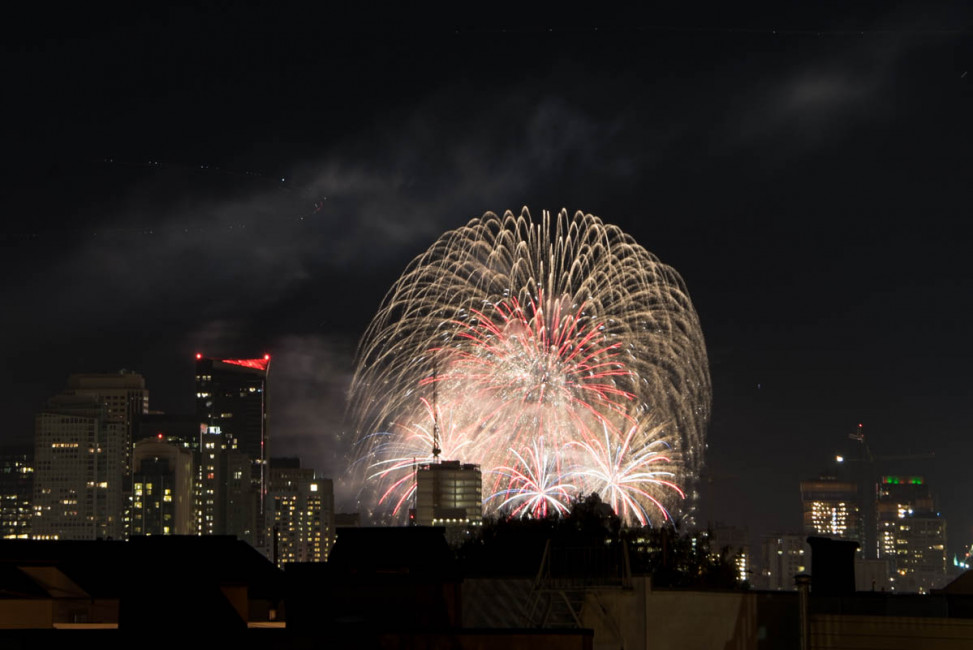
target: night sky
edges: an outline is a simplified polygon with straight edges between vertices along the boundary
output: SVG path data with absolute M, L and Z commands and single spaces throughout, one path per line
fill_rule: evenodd
M 4 104 L 0 241 L 3 440 L 30 440 L 35 412 L 75 372 L 140 371 L 147 379 L 153 409 L 188 413 L 193 407 L 193 355 L 251 357 L 270 352 L 273 453 L 301 455 L 305 464 L 339 479 L 349 442 L 342 416 L 357 340 L 399 272 L 442 233 L 488 211 L 584 210 L 619 226 L 684 277 L 701 320 L 711 365 L 714 398 L 700 519 L 749 526 L 752 534 L 800 528 L 799 480 L 813 477 L 856 444 L 847 437 L 861 422 L 874 454 L 918 457 L 890 463 L 888 470 L 926 475 L 949 522 L 950 550 L 973 542 L 971 400 L 973 290 L 968 223 L 973 173 L 973 12 L 894 3 L 860 4 L 847 16 L 816 3 L 810 9 L 729 14 L 706 10 L 565 16 L 550 12 L 421 16 L 407 11 L 205 9 L 186 4 L 118 12 L 83 6 L 66 13 L 22 8 L 7 15 L 2 30 Z M 339 485 L 339 507 L 354 507 Z

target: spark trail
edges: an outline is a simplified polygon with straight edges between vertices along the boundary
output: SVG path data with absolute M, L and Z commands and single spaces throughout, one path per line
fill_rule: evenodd
M 485 508 L 535 516 L 559 510 L 580 494 L 596 492 L 629 523 L 649 523 L 692 510 L 711 398 L 708 364 L 699 321 L 681 277 L 619 229 L 589 214 L 546 213 L 535 223 L 525 207 L 519 215 L 489 213 L 441 236 L 427 251 L 413 260 L 390 290 L 361 341 L 350 400 L 358 431 L 359 469 L 375 509 L 400 510 L 415 488 L 412 473 L 415 462 L 431 462 L 431 431 L 438 421 L 444 441 L 444 457 L 480 464 L 484 476 Z

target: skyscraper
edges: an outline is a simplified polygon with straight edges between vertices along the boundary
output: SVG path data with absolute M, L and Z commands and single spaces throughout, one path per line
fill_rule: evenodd
M 199 503 L 200 529 L 201 534 L 231 534 L 250 543 L 268 555 L 270 551 L 263 509 L 267 492 L 269 448 L 267 395 L 267 378 L 270 361 L 269 355 L 254 359 L 213 359 L 196 354 L 196 414 L 201 426 L 197 487 Z
M 860 545 L 864 543 L 863 521 L 858 497 L 859 485 L 852 481 L 843 481 L 834 476 L 825 475 L 816 480 L 801 481 L 800 486 L 803 511 L 804 530 L 806 534 L 858 541 Z
M 933 498 L 929 487 L 921 476 L 882 476 L 878 486 L 877 517 L 879 557 L 895 558 L 897 548 L 896 539 L 900 520 L 918 513 L 933 511 Z
M 127 436 L 124 422 L 110 414 L 107 404 L 94 394 L 74 394 L 67 392 L 51 399 L 35 419 L 35 465 L 31 535 L 35 539 L 72 539 L 123 538 L 125 460 Z
M 120 425 L 124 438 L 122 442 L 122 471 L 121 484 L 123 509 L 122 516 L 122 537 L 127 537 L 129 530 L 130 509 L 131 503 L 132 445 L 138 431 L 140 418 L 149 411 L 149 395 L 143 376 L 137 373 L 123 370 L 113 373 L 94 373 L 74 374 L 69 377 L 65 394 L 82 395 L 89 395 L 102 402 L 106 408 L 106 417 L 115 424 Z
M 149 395 L 143 376 L 136 373 L 122 370 L 116 373 L 96 373 L 76 374 L 69 376 L 65 393 L 94 396 L 105 404 L 108 418 L 122 425 L 125 437 L 124 464 L 126 487 L 131 473 L 131 463 L 132 445 L 137 433 L 141 416 L 148 413 Z
M 194 480 L 193 454 L 188 448 L 167 441 L 161 437 L 142 439 L 135 443 L 133 459 L 134 464 L 133 481 L 133 503 L 131 521 L 131 534 L 136 535 L 187 535 L 196 533 L 193 492 Z
M 279 566 L 291 562 L 321 562 L 326 560 L 335 539 L 335 533 L 333 484 L 331 480 L 317 477 L 313 469 L 300 467 L 300 461 L 296 458 L 274 458 L 271 462 L 268 489 L 268 516 L 273 530 L 274 558 Z
M 25 444 L 8 444 L 0 447 L 0 535 L 5 539 L 29 538 L 31 515 L 31 506 L 33 495 L 34 464 L 33 460 L 34 452 L 33 445 Z
M 196 354 L 196 390 L 197 418 L 210 427 L 218 427 L 232 449 L 238 449 L 251 461 L 250 474 L 252 483 L 262 496 L 266 491 L 266 480 L 269 445 L 267 398 L 267 379 L 270 361 L 269 355 L 255 359 L 212 359 Z
M 882 477 L 879 485 L 877 506 L 879 547 L 880 557 L 887 558 L 892 564 L 895 577 L 895 591 L 927 593 L 931 589 L 941 586 L 946 576 L 946 520 L 935 510 L 932 492 L 922 476 L 887 475 Z

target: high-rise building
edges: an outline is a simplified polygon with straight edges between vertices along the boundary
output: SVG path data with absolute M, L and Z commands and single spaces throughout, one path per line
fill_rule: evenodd
M 98 373 L 76 374 L 69 376 L 66 393 L 78 395 L 92 395 L 104 403 L 107 410 L 107 417 L 122 425 L 126 439 L 124 457 L 126 480 L 130 477 L 132 445 L 137 433 L 141 416 L 148 412 L 149 394 L 142 375 L 123 370 L 116 373 Z
M 474 464 L 464 464 L 459 461 L 443 461 L 420 465 L 416 472 L 416 495 L 415 524 L 425 526 L 465 526 L 482 524 L 482 483 L 480 467 Z
M 326 562 L 335 538 L 335 522 L 333 484 L 332 480 L 316 477 L 313 469 L 300 467 L 299 458 L 274 458 L 271 462 L 268 489 L 268 519 L 272 521 L 274 558 L 278 566 L 292 562 Z
M 120 425 L 124 434 L 122 467 L 123 513 L 123 536 L 128 536 L 131 500 L 132 446 L 138 432 L 140 418 L 149 410 L 149 393 L 142 375 L 124 370 L 114 373 L 90 373 L 70 375 L 65 393 L 77 395 L 90 395 L 103 402 L 107 410 L 107 418 Z
M 921 476 L 882 476 L 878 487 L 877 516 L 879 557 L 887 557 L 894 558 L 897 554 L 896 534 L 899 520 L 909 517 L 918 512 L 928 512 L 933 510 L 933 498 L 929 487 Z
M 213 359 L 196 354 L 196 415 L 201 427 L 199 454 L 198 496 L 201 534 L 233 534 L 269 554 L 269 538 L 263 510 L 267 492 L 269 449 L 267 379 L 270 361 L 269 355 L 254 359 Z
M 136 442 L 134 447 L 133 500 L 130 532 L 134 535 L 187 535 L 196 533 L 194 510 L 194 479 L 193 454 L 188 448 L 166 441 L 161 435 L 157 438 L 148 438 Z
M 265 493 L 265 487 L 269 446 L 267 395 L 267 379 L 270 361 L 269 355 L 256 359 L 213 359 L 197 355 L 196 376 L 197 418 L 208 426 L 219 428 L 222 435 L 228 439 L 231 448 L 237 449 L 251 460 L 251 479 L 254 487 Z
M 888 559 L 893 565 L 895 591 L 924 593 L 942 585 L 946 577 L 946 520 L 935 510 L 934 499 L 929 487 L 922 476 L 898 476 L 888 475 L 882 477 L 879 485 L 877 506 L 879 547 L 880 556 Z
M 232 444 L 232 438 L 224 435 L 218 427 L 201 425 L 196 448 L 195 509 L 198 535 L 232 535 L 262 550 L 257 544 L 257 502 L 258 494 L 251 481 L 251 460 Z
M 224 459 L 225 449 L 224 439 L 218 428 L 201 425 L 197 450 L 194 512 L 197 520 L 197 534 L 202 535 L 225 534 L 225 482 L 226 464 Z
M 30 529 L 34 471 L 33 457 L 34 453 L 33 445 L 25 444 L 10 444 L 0 447 L 0 536 L 5 539 L 29 539 Z
M 51 399 L 35 419 L 35 463 L 31 536 L 35 539 L 73 539 L 122 538 L 124 533 L 123 516 L 125 510 L 123 481 L 126 473 L 127 443 L 130 439 L 123 420 L 111 413 L 105 401 L 95 394 L 66 392 Z
M 901 592 L 929 593 L 933 589 L 942 587 L 947 581 L 947 566 L 946 553 L 947 529 L 946 520 L 937 512 L 914 513 L 914 514 L 900 520 L 896 540 L 898 545 L 895 563 L 896 581 L 895 590 Z
M 802 481 L 800 487 L 803 510 L 804 532 L 810 535 L 857 541 L 860 545 L 864 543 L 863 521 L 858 497 L 859 487 L 854 481 L 843 481 L 834 476 L 824 475 L 818 479 Z

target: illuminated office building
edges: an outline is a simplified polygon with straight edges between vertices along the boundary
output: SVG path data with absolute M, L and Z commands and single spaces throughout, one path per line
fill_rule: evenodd
M 891 561 L 894 574 L 894 590 L 901 592 L 913 592 L 926 593 L 931 589 L 942 585 L 946 577 L 946 520 L 935 510 L 934 499 L 929 487 L 922 476 L 906 476 L 888 475 L 882 477 L 878 487 L 877 509 L 879 549 L 880 556 Z
M 144 378 L 139 374 L 122 370 L 116 373 L 98 373 L 76 374 L 69 376 L 66 393 L 77 395 L 92 395 L 105 404 L 108 418 L 121 425 L 125 436 L 124 467 L 126 485 L 131 473 L 132 444 L 138 432 L 140 418 L 149 411 L 149 393 L 146 387 Z
M 104 403 L 107 411 L 107 418 L 120 425 L 124 436 L 122 465 L 123 515 L 123 536 L 128 536 L 130 515 L 132 466 L 132 445 L 137 435 L 141 417 L 149 411 L 149 395 L 143 376 L 137 373 L 122 370 L 115 373 L 94 373 L 74 374 L 69 376 L 65 393 L 76 395 L 90 395 Z
M 196 458 L 195 505 L 197 533 L 201 535 L 232 535 L 257 547 L 257 493 L 252 484 L 250 473 L 252 464 L 247 456 L 234 447 L 231 439 L 223 434 L 219 427 L 207 427 L 203 425 L 200 430 Z
M 194 479 L 193 454 L 189 449 L 166 441 L 161 437 L 140 440 L 134 444 L 133 498 L 131 522 L 131 534 L 136 535 L 187 535 L 196 533 L 194 510 Z
M 11 444 L 0 447 L 0 536 L 5 539 L 25 539 L 29 538 L 33 492 L 34 467 L 33 460 L 33 445 L 23 444 Z
M 835 476 L 823 476 L 818 479 L 802 481 L 800 485 L 803 513 L 804 532 L 809 535 L 823 536 L 838 539 L 854 540 L 862 544 L 864 540 L 863 521 L 858 496 L 858 486 L 855 482 L 838 480 Z
M 267 378 L 270 361 L 269 355 L 256 359 L 212 359 L 197 355 L 196 368 L 196 392 L 197 416 L 200 422 L 210 427 L 218 427 L 223 436 L 229 441 L 230 448 L 238 450 L 251 460 L 250 474 L 253 485 L 263 493 L 265 486 L 269 444 L 267 400 Z
M 126 474 L 127 444 L 129 437 L 124 421 L 112 414 L 104 400 L 95 394 L 66 392 L 51 399 L 35 419 L 35 463 L 31 536 L 35 539 L 121 539 L 124 533 L 123 514 L 125 510 L 123 482 Z
M 211 359 L 197 353 L 195 374 L 196 394 L 196 416 L 200 424 L 199 462 L 197 484 L 198 496 L 199 530 L 201 534 L 230 534 L 247 541 L 268 555 L 270 551 L 267 527 L 263 511 L 267 490 L 269 449 L 267 383 L 270 355 L 254 359 Z
M 896 539 L 899 520 L 910 517 L 919 512 L 928 512 L 933 510 L 933 499 L 930 489 L 921 476 L 883 476 L 878 487 L 877 517 L 879 546 L 879 557 L 896 557 Z
M 415 524 L 425 526 L 462 526 L 482 524 L 482 485 L 480 466 L 473 464 L 463 464 L 458 461 L 443 461 L 420 465 L 416 472 L 416 495 Z
M 293 562 L 325 562 L 335 539 L 335 522 L 333 484 L 331 480 L 316 477 L 313 469 L 301 468 L 297 458 L 276 458 L 271 461 L 267 500 L 272 529 L 274 558 L 278 566 Z

